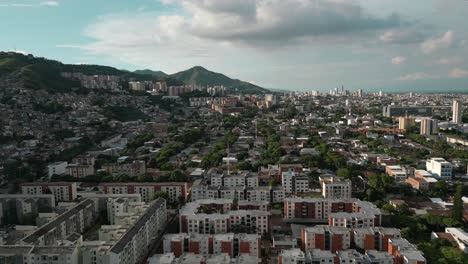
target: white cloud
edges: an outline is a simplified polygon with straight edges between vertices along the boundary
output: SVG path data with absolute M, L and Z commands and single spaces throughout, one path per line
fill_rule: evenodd
M 426 41 L 421 44 L 421 48 L 424 53 L 431 53 L 436 51 L 440 49 L 452 47 L 454 43 L 454 32 L 452 31 L 446 31 L 441 37 L 437 38 L 433 38 Z
M 442 58 L 437 61 L 436 64 L 445 65 L 458 65 L 463 63 L 463 58 L 459 57 L 445 57 L 447 58 Z
M 401 56 L 399 56 L 392 58 L 391 61 L 392 64 L 399 65 L 406 63 L 406 59 L 407 60 L 405 57 Z
M 438 76 L 429 74 L 422 72 L 418 72 L 416 73 L 408 74 L 400 77 L 396 80 L 403 81 L 413 81 L 422 80 L 437 79 L 440 77 Z
M 61 4 L 57 1 L 44 1 L 39 4 L 42 6 L 49 6 L 53 7 L 58 6 Z
M 379 40 L 384 43 L 393 44 L 405 44 L 420 43 L 429 36 L 429 30 L 422 28 L 411 27 L 411 28 L 398 29 L 394 29 L 388 30 L 384 32 L 379 36 Z
M 11 3 L 9 4 L 0 4 L 0 7 L 30 7 L 34 6 L 32 4 L 18 3 Z
M 468 76 L 468 70 L 465 70 L 457 67 L 457 68 L 452 69 L 449 74 L 449 77 L 454 78 L 467 78 Z
M 60 5 L 61 4 L 57 1 L 42 1 L 42 2 L 34 4 L 28 3 L 14 3 L 4 4 L 0 4 L 0 8 L 3 7 L 27 7 L 44 6 L 55 7 Z
M 175 14 L 163 15 L 159 12 L 142 12 L 127 15 L 119 14 L 103 16 L 95 23 L 88 26 L 82 33 L 93 41 L 78 47 L 72 43 L 61 43 L 60 47 L 85 49 L 90 54 L 111 56 L 127 63 L 150 67 L 160 67 L 156 63 L 163 61 L 172 65 L 178 64 L 177 70 L 192 63 L 189 59 L 202 58 L 207 59 L 216 57 L 225 59 L 229 57 L 240 60 L 233 52 L 244 55 L 258 52 L 258 48 L 271 47 L 283 50 L 292 47 L 296 48 L 307 47 L 311 44 L 328 44 L 344 43 L 349 44 L 347 35 L 352 35 L 356 41 L 370 39 L 378 32 L 401 24 L 397 15 L 381 18 L 368 14 L 356 1 L 327 0 L 163 0 L 164 4 L 171 5 L 182 10 Z

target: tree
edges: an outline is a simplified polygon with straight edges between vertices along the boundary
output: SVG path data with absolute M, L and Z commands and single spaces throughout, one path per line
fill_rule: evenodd
M 268 185 L 271 187 L 275 186 L 279 184 L 275 179 L 273 179 L 269 181 Z
M 460 184 L 456 186 L 456 191 L 454 197 L 454 204 L 452 210 L 452 216 L 453 220 L 459 221 L 461 222 L 463 218 L 463 203 L 462 199 L 463 195 L 463 186 Z
M 242 162 L 239 162 L 236 166 L 237 169 L 240 170 L 251 171 L 253 168 L 252 164 L 249 162 L 245 162 L 246 161 Z
M 348 178 L 352 175 L 351 174 L 349 170 L 350 169 L 345 168 L 341 168 L 337 170 L 337 176 L 340 177 Z

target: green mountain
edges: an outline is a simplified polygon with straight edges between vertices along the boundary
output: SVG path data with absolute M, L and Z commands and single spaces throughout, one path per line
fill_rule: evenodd
M 150 75 L 157 78 L 164 78 L 169 76 L 169 75 L 161 71 L 154 71 L 147 69 L 143 70 L 135 70 L 134 73 L 142 75 Z
M 238 92 L 245 93 L 264 93 L 268 92 L 268 90 L 247 82 L 242 81 L 237 79 L 232 79 L 222 74 L 210 71 L 200 66 L 197 66 L 190 69 L 173 74 L 169 75 L 173 78 L 181 81 L 187 84 L 206 86 L 222 85 L 228 88 L 229 90 L 234 91 L 237 89 Z
M 167 81 L 168 85 L 183 85 L 180 81 L 165 77 L 161 78 L 150 75 L 139 74 L 117 69 L 109 66 L 91 65 L 82 65 L 64 64 L 60 62 L 43 58 L 11 52 L 0 52 L 0 87 L 5 85 L 22 87 L 30 89 L 43 89 L 52 92 L 68 92 L 75 88 L 81 88 L 80 81 L 67 79 L 61 76 L 61 72 L 80 72 L 86 75 L 110 75 L 119 76 L 127 80 L 136 80 L 141 81 L 163 79 Z
M 147 81 L 152 80 L 162 80 L 166 81 L 168 86 L 177 86 L 185 84 L 189 84 L 207 86 L 222 85 L 226 87 L 231 91 L 235 91 L 243 93 L 266 93 L 268 90 L 247 82 L 230 78 L 222 74 L 209 71 L 199 65 L 188 70 L 169 75 L 159 71 L 143 70 L 132 72 L 117 69 L 109 66 L 91 65 L 82 65 L 64 64 L 58 61 L 11 52 L 0 52 L 0 88 L 5 87 L 21 87 L 38 90 L 45 90 L 51 92 L 68 92 L 72 90 L 81 88 L 80 81 L 67 79 L 61 76 L 61 72 L 80 72 L 86 75 L 110 75 L 119 76 L 125 80 Z

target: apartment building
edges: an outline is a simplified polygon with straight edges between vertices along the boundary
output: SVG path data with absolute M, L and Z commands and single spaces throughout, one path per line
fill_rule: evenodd
M 36 183 L 26 183 L 20 184 L 20 187 L 22 194 L 29 195 L 41 194 L 45 194 L 50 193 L 54 195 L 55 201 L 60 202 L 74 201 L 77 197 L 77 184 L 69 182 L 40 182 Z
M 394 238 L 389 240 L 388 253 L 394 256 L 394 264 L 425 264 L 426 260 L 424 257 L 422 252 L 418 250 L 416 246 L 412 244 L 405 239 L 401 238 Z
M 93 157 L 89 155 L 82 155 L 75 157 L 72 161 L 72 163 L 68 164 L 66 168 L 66 174 L 79 179 L 87 176 L 94 175 L 95 171 L 94 167 L 95 161 L 94 157 Z
M 381 211 L 372 203 L 355 199 L 344 200 L 320 198 L 286 198 L 284 202 L 284 219 L 290 222 L 293 222 L 297 219 L 301 219 L 301 223 L 305 220 L 314 223 L 327 223 L 332 226 L 355 227 L 367 227 L 380 226 L 381 220 Z
M 421 120 L 420 135 L 429 136 L 438 132 L 439 131 L 438 126 L 438 120 L 429 118 L 424 118 Z
M 300 174 L 293 171 L 286 171 L 281 173 L 281 180 L 282 186 L 284 190 L 285 195 L 289 195 L 293 194 L 302 193 L 310 191 L 309 184 L 309 180 L 307 177 L 303 176 Z
M 102 167 L 103 170 L 112 175 L 117 176 L 125 174 L 131 177 L 136 177 L 140 175 L 144 175 L 146 172 L 146 165 L 145 161 L 139 160 L 134 160 L 134 161 L 119 163 L 111 163 L 103 164 Z
M 435 177 L 443 180 L 450 181 L 452 178 L 452 164 L 444 159 L 442 158 L 430 158 L 432 159 L 426 161 L 426 170 L 431 173 Z
M 326 198 L 341 199 L 350 199 L 352 194 L 352 184 L 350 180 L 342 178 L 336 177 L 320 177 L 320 183 L 321 187 L 322 197 Z
M 142 263 L 151 246 L 156 240 L 165 228 L 167 220 L 166 201 L 161 198 L 153 201 L 149 206 L 130 227 L 126 232 L 109 250 L 109 263 L 118 263 L 125 264 Z
M 73 245 L 71 246 L 63 246 L 59 247 L 51 246 L 27 245 L 0 245 L 0 263 L 7 263 L 42 264 L 46 263 L 49 264 L 79 264 L 79 251 L 77 247 Z
M 214 254 L 227 254 L 231 257 L 236 257 L 241 254 L 245 254 L 259 258 L 261 257 L 260 236 L 256 234 L 246 234 L 242 233 L 238 234 L 231 233 L 219 234 L 193 234 L 181 233 L 177 234 L 166 234 L 163 239 L 163 253 L 173 253 L 177 258 L 188 252 L 208 256 Z
M 2 224 L 6 221 L 12 216 L 12 212 L 16 212 L 16 218 L 21 222 L 24 216 L 30 213 L 36 214 L 41 213 L 48 212 L 52 212 L 55 207 L 55 199 L 54 195 L 50 194 L 0 194 L 0 224 Z
M 198 184 L 191 187 L 191 200 L 194 201 L 202 199 L 236 199 L 240 201 L 265 201 L 273 203 L 283 202 L 284 198 L 284 189 L 280 186 L 274 186 L 272 187 L 268 186 L 248 187 L 228 187 L 210 186 L 203 184 Z
M 169 196 L 170 201 L 178 201 L 180 198 L 186 201 L 187 197 L 188 185 L 186 182 L 161 182 L 153 183 L 155 182 L 145 183 L 101 183 L 99 186 L 100 190 L 107 194 L 140 194 L 143 202 L 148 202 L 152 200 L 156 192 L 166 192 Z
M 80 234 L 93 225 L 96 216 L 94 206 L 94 202 L 91 200 L 84 200 L 69 210 L 55 218 L 50 222 L 42 226 L 29 235 L 22 239 L 22 243 L 26 245 L 37 245 L 48 246 L 53 245 L 58 241 L 67 239 L 71 234 L 76 233 Z
M 410 184 L 413 188 L 413 189 L 420 190 L 429 190 L 430 183 L 423 178 L 413 178 L 411 177 L 406 179 L 406 183 Z
M 114 200 L 120 198 L 127 200 L 131 202 L 142 202 L 141 197 L 139 194 L 107 194 L 103 193 L 85 192 L 79 192 L 77 196 L 83 199 L 90 199 L 94 201 L 96 211 L 99 212 L 104 211 L 108 209 L 108 201 L 110 200 Z
M 258 187 L 259 185 L 259 180 L 257 175 L 251 173 L 241 172 L 240 173 L 231 175 L 224 174 L 215 174 L 211 175 L 211 186 L 224 187 Z
M 395 180 L 395 182 L 400 183 L 405 182 L 406 178 L 408 177 L 408 173 L 406 169 L 400 165 L 393 165 L 391 166 L 387 166 L 385 167 L 385 171 L 387 175 L 393 177 Z
M 261 235 L 269 232 L 269 218 L 271 213 L 267 211 L 257 210 L 232 210 L 232 205 L 233 201 L 229 199 L 217 199 L 213 200 L 208 199 L 204 200 L 198 200 L 194 202 L 188 203 L 182 208 L 180 210 L 179 215 L 180 219 L 179 223 L 181 232 L 207 234 L 215 234 L 233 232 L 238 229 L 248 233 L 255 233 Z
M 346 250 L 335 252 L 331 252 L 328 250 L 313 249 L 303 252 L 298 249 L 291 249 L 289 250 L 283 250 L 278 257 L 278 262 L 282 264 L 284 263 L 297 264 L 338 264 L 342 263 L 361 264 L 394 264 L 394 257 L 386 252 L 381 252 L 373 250 L 366 251 L 364 255 L 355 250 Z
M 66 173 L 66 167 L 68 166 L 68 162 L 64 161 L 59 161 L 61 162 L 56 162 L 48 164 L 47 169 L 48 167 L 48 176 L 49 180 L 53 175 L 62 175 Z
M 389 239 L 396 238 L 401 238 L 401 234 L 399 229 L 395 228 L 373 227 L 368 228 L 356 228 L 351 230 L 354 243 L 357 248 L 365 250 L 369 250 L 388 251 L 388 247 Z
M 328 250 L 332 252 L 348 249 L 351 243 L 350 232 L 348 228 L 342 227 L 333 227 L 327 226 L 320 225 L 316 226 L 302 229 L 301 234 L 301 238 L 302 244 L 301 248 L 306 251 L 310 249 L 315 249 Z

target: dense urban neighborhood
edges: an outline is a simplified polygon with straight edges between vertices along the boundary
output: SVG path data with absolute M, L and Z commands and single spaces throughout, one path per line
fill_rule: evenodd
M 307 264 L 330 263 L 383 264 L 468 263 L 468 94 L 436 94 L 368 92 L 362 89 L 351 91 L 342 85 L 327 92 L 274 92 L 197 67 L 179 74 L 154 76 L 154 72 L 127 72 L 108 67 L 87 65 L 69 65 L 17 53 L 1 52 L 0 58 L 0 263 L 138 264 L 212 263 L 223 264 L 252 263 Z

